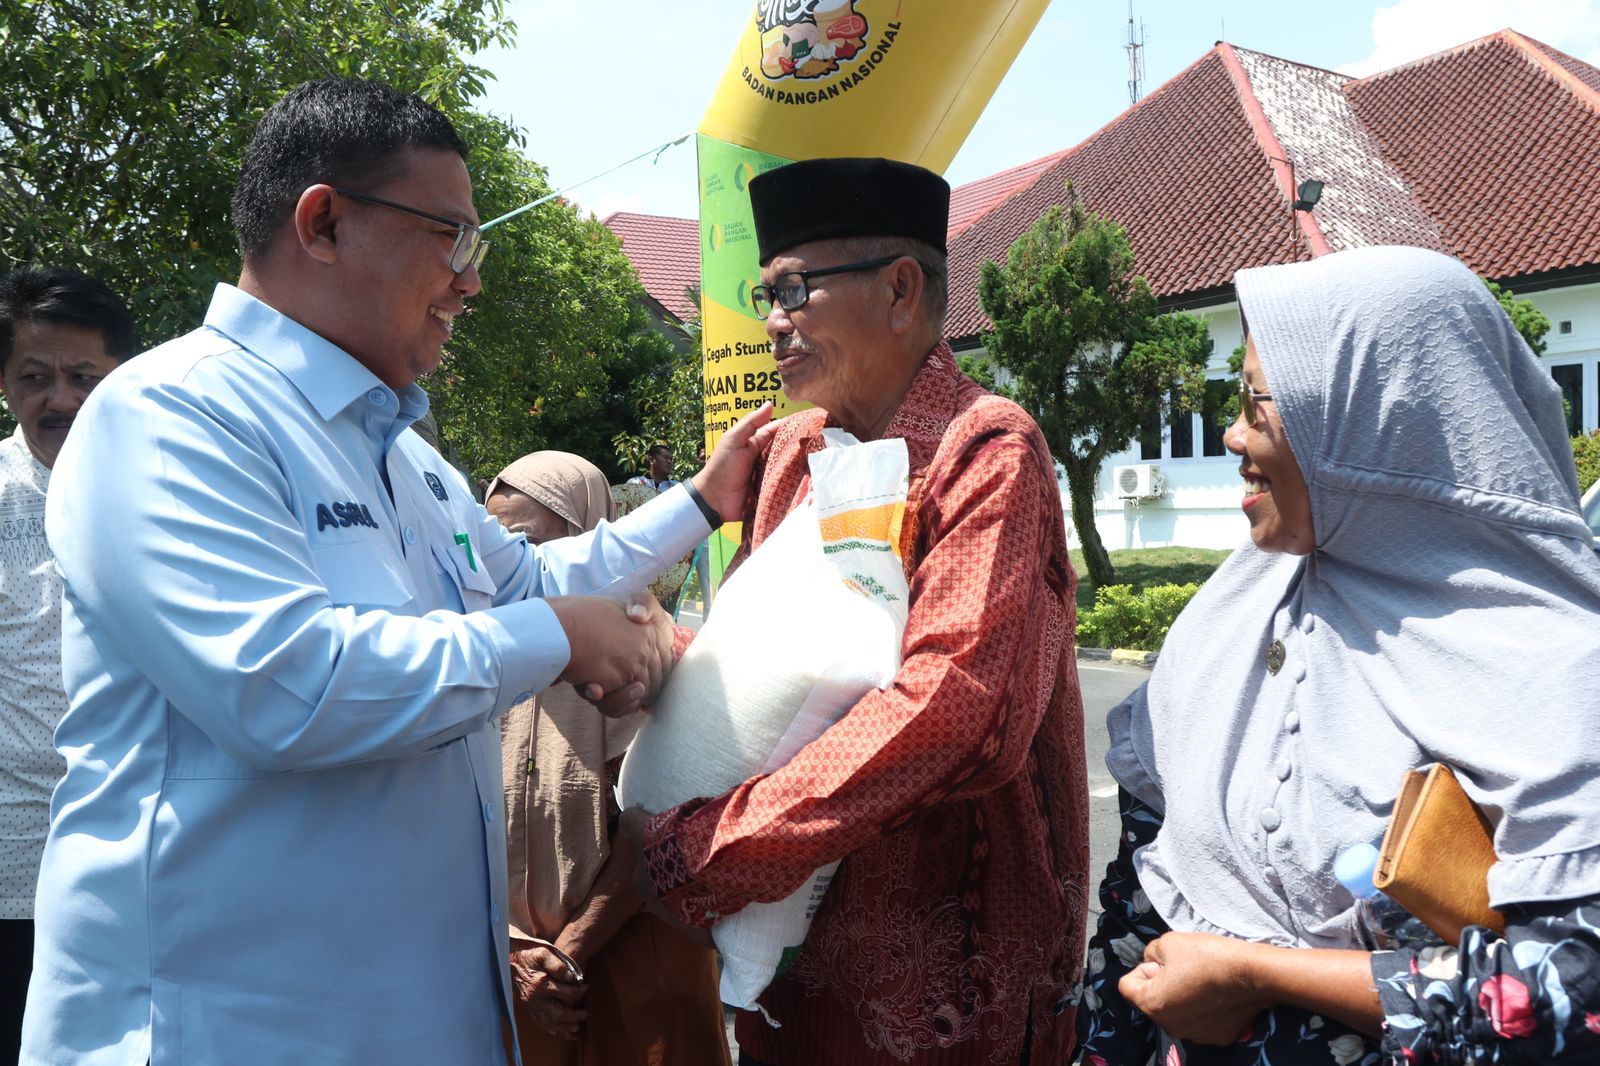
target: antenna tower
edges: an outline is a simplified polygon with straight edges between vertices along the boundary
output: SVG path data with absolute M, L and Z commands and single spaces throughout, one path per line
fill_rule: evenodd
M 1135 20 L 1132 0 L 1129 0 L 1127 31 L 1125 49 L 1128 55 L 1129 67 L 1128 85 L 1130 104 L 1137 103 L 1141 96 L 1145 70 L 1143 52 L 1146 42 L 1146 35 L 1143 19 Z

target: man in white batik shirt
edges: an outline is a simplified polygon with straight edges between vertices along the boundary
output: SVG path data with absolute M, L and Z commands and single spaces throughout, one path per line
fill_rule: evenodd
M 32 960 L 35 887 L 48 824 L 51 794 L 65 767 L 53 744 L 53 731 L 67 707 L 61 672 L 61 582 L 45 535 L 44 514 L 51 469 L 73 420 L 91 388 L 134 351 L 133 321 L 121 300 L 99 280 L 64 268 L 19 267 L 0 279 L 0 389 L 19 428 L 0 442 L 0 1060 L 15 1059 Z

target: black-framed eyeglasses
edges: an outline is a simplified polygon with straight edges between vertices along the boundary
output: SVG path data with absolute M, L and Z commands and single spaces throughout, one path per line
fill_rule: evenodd
M 798 310 L 807 303 L 810 295 L 808 279 L 877 269 L 901 259 L 900 254 L 824 268 L 789 272 L 779 275 L 772 285 L 756 285 L 751 291 L 752 306 L 759 318 L 765 321 L 775 304 L 789 313 Z
M 1264 402 L 1273 402 L 1272 394 L 1255 392 L 1245 380 L 1241 377 L 1239 381 L 1239 390 L 1241 414 L 1247 425 L 1253 427 L 1259 424 L 1265 416 L 1258 409 L 1257 404 Z
M 334 187 L 336 193 L 355 200 L 404 212 L 455 229 L 457 233 L 450 257 L 450 266 L 453 273 L 460 274 L 469 268 L 480 265 L 492 243 L 483 239 L 478 226 L 436 215 L 395 202 L 340 187 Z

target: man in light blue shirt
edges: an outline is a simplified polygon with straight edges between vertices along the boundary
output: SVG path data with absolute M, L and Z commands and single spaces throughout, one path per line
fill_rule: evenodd
M 56 467 L 46 524 L 65 582 L 62 671 L 71 703 L 55 738 L 68 766 L 54 799 L 38 894 L 36 967 L 23 1035 L 23 1063 L 329 1063 L 448 1066 L 503 1061 L 501 1018 L 510 1014 L 498 717 L 508 706 L 561 678 L 579 685 L 608 712 L 627 712 L 649 697 L 670 663 L 673 633 L 660 610 L 624 604 L 742 503 L 764 416 L 731 431 L 705 472 L 623 521 L 540 550 L 501 529 L 432 448 L 405 429 L 428 409 L 416 378 L 434 368 L 466 299 L 477 293 L 482 250 L 461 139 L 440 112 L 378 83 L 328 78 L 297 88 L 265 114 L 248 148 L 233 205 L 245 265 L 238 287 L 219 285 L 203 327 L 117 370 L 92 396 Z

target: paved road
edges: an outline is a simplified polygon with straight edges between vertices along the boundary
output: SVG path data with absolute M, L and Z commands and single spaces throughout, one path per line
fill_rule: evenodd
M 1090 798 L 1091 889 L 1090 908 L 1090 925 L 1092 929 L 1100 911 L 1096 890 L 1106 865 L 1116 854 L 1119 825 L 1115 783 L 1105 768 L 1105 757 L 1108 741 L 1105 726 L 1106 713 L 1148 678 L 1149 670 L 1143 667 L 1104 662 L 1079 661 L 1078 666 L 1084 705 L 1088 785 Z

